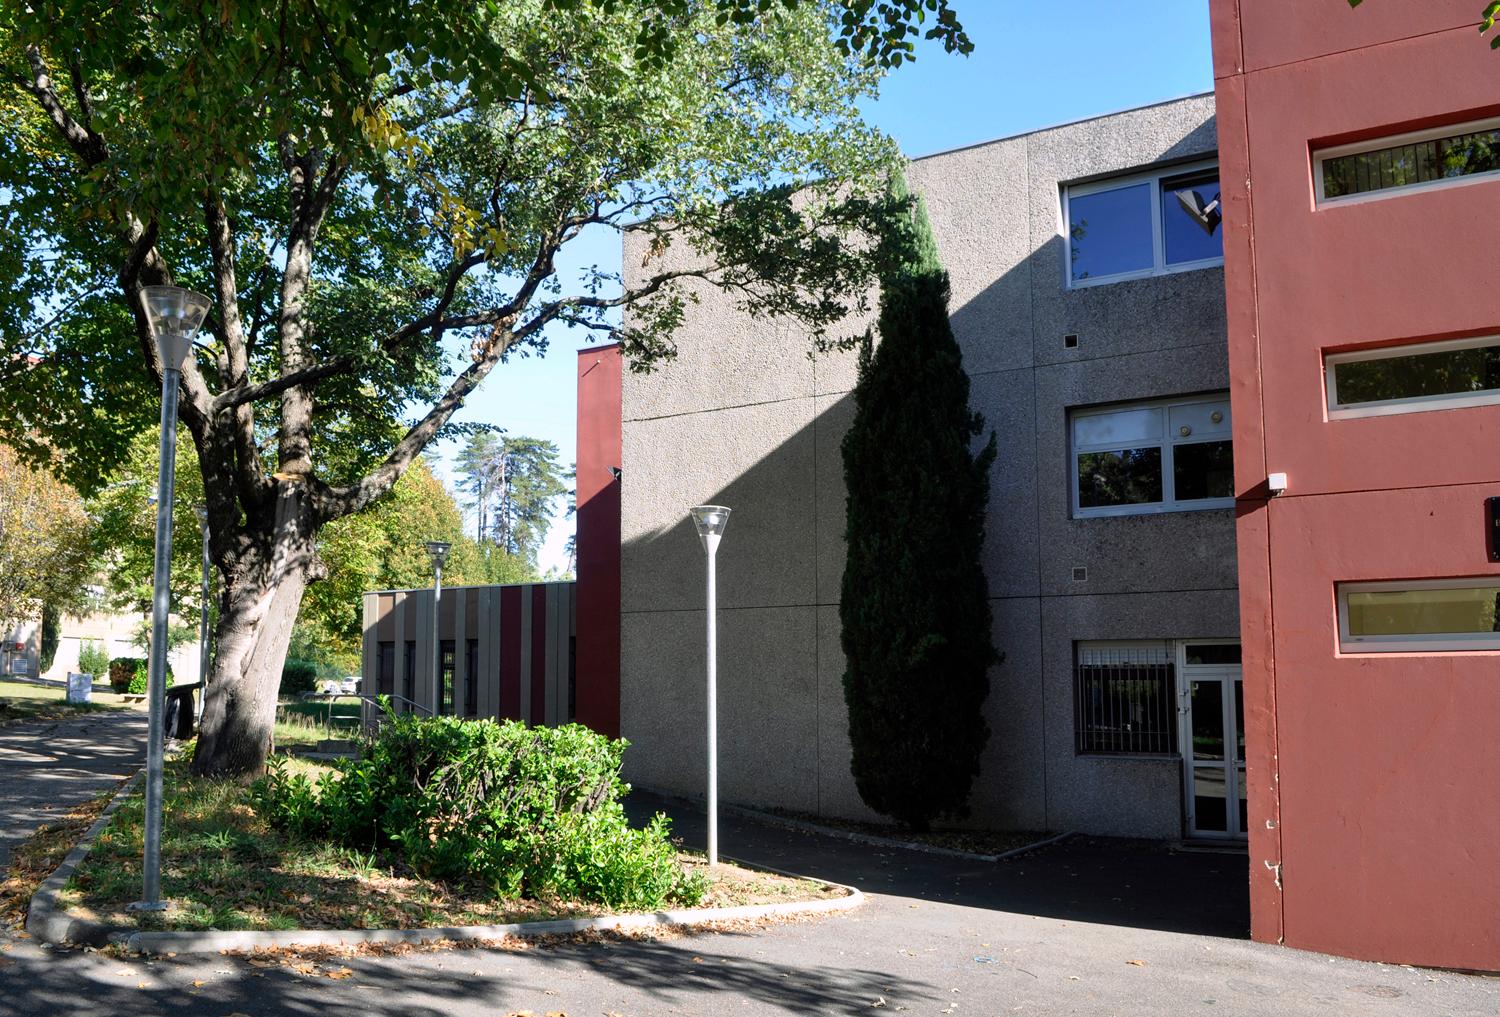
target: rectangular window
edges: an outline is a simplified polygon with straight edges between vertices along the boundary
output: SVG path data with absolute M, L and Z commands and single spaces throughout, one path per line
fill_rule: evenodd
M 454 690 L 456 659 L 455 640 L 442 640 L 439 645 L 440 653 L 440 685 L 441 701 L 439 713 L 451 716 L 454 712 Z
M 1347 652 L 1427 652 L 1447 650 L 1500 649 L 1500 577 L 1417 581 L 1340 583 L 1337 588 L 1341 649 Z
M 1411 133 L 1321 150 L 1313 154 L 1319 204 L 1343 201 L 1370 195 L 1386 196 L 1390 192 L 1434 187 L 1474 181 L 1500 172 L 1500 120 L 1493 119 Z
M 1222 225 L 1217 167 L 1209 162 L 1192 167 L 1132 175 L 1067 187 L 1065 194 L 1065 216 L 1069 254 L 1068 280 L 1071 287 L 1086 286 L 1222 264 Z
M 1177 753 L 1177 711 L 1173 646 L 1166 642 L 1135 643 L 1076 643 L 1075 686 L 1075 751 L 1081 753 L 1164 755 Z
M 402 695 L 409 702 L 404 706 L 408 710 L 415 699 L 416 641 L 407 640 L 404 644 L 404 678 Z
M 464 711 L 466 716 L 478 716 L 478 639 L 467 639 L 465 647 L 464 693 Z
M 390 695 L 394 694 L 395 650 L 393 642 L 383 641 L 378 643 L 377 684 L 377 693 L 381 695 Z
M 1175 401 L 1166 401 L 1074 411 L 1071 418 L 1075 518 L 1228 507 L 1233 504 L 1233 465 L 1229 400 L 1222 395 Z
M 1500 337 L 1487 337 L 1415 344 L 1324 356 L 1329 419 L 1455 408 L 1500 403 Z

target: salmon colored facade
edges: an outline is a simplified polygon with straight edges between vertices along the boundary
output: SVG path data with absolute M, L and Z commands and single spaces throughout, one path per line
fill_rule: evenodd
M 1489 175 L 1454 186 L 1381 190 L 1356 200 L 1319 204 L 1318 151 L 1500 115 L 1500 58 L 1476 32 L 1480 0 L 1369 1 L 1356 10 L 1331 0 L 1211 0 L 1225 244 L 1249 787 L 1253 936 L 1259 940 L 1368 959 L 1475 969 L 1500 969 L 1500 651 L 1364 652 L 1341 651 L 1338 583 L 1497 577 L 1500 566 L 1489 560 L 1485 498 L 1500 495 L 1500 404 L 1330 419 L 1324 356 L 1375 347 L 1500 333 L 1500 293 L 1494 279 L 1500 176 Z M 1272 496 L 1266 478 L 1285 473 L 1286 491 Z

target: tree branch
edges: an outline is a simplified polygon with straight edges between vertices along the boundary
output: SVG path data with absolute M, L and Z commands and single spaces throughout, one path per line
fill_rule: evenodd
M 255 384 L 242 384 L 223 391 L 215 397 L 211 411 L 216 414 L 276 395 L 295 386 L 308 386 L 329 377 L 344 373 L 356 366 L 355 358 L 348 356 L 341 356 L 320 364 L 304 368 L 269 381 Z

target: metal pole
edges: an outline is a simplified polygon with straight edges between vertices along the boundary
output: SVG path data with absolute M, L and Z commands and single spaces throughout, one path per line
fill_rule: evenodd
M 717 799 L 716 688 L 716 551 L 718 540 L 716 535 L 707 538 L 707 621 L 706 625 L 707 649 L 707 765 L 708 778 L 707 799 L 707 851 L 709 866 L 716 866 L 718 862 Z
M 436 716 L 442 714 L 442 687 L 440 670 L 441 656 L 439 634 L 440 605 L 442 585 L 442 562 L 434 559 L 434 591 L 431 632 L 432 644 L 432 715 Z
M 172 539 L 172 510 L 175 481 L 176 427 L 180 370 L 164 362 L 162 387 L 152 623 L 148 678 L 148 732 L 143 875 L 143 900 L 131 906 L 137 911 L 164 911 L 168 905 L 160 899 L 161 841 L 164 752 L 165 678 L 170 591 L 169 586 Z
M 211 594 L 211 560 L 209 542 L 209 529 L 206 509 L 201 511 L 200 522 L 202 537 L 202 551 L 201 602 L 199 631 L 200 641 L 200 685 L 198 699 L 197 719 L 200 725 L 206 701 L 210 660 L 209 629 L 209 605 Z

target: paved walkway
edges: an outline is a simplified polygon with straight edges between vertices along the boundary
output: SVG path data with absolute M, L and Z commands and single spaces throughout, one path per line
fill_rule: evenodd
M 511 1014 L 623 1017 L 819 1014 L 1050 1015 L 1177 1017 L 1188 1014 L 1359 1017 L 1491 1017 L 1500 1012 L 1500 980 L 1354 962 L 1256 944 L 1203 930 L 1243 934 L 1222 898 L 1245 864 L 1232 856 L 1171 855 L 1096 840 L 1062 845 L 999 866 L 871 847 L 726 818 L 720 834 L 726 852 L 860 883 L 873 895 L 865 908 L 851 914 L 754 929 L 665 939 L 498 950 L 455 950 L 347 960 L 347 978 L 332 979 L 220 956 L 128 962 L 16 941 L 0 954 L 0 1015 L 303 1015 L 347 1013 L 409 1017 L 506 1017 Z M 1168 902 L 1153 900 L 1159 880 L 1174 872 L 1185 881 Z M 680 805 L 682 832 L 692 841 L 701 821 Z M 1213 895 L 1194 909 L 1193 894 Z
M 97 712 L 66 720 L 34 722 L 0 727 L 0 870 L 7 862 L 11 848 L 58 813 L 129 776 L 145 762 L 147 715 L 141 711 Z

